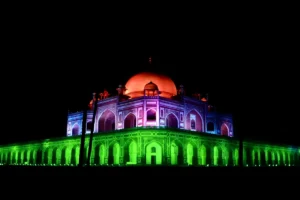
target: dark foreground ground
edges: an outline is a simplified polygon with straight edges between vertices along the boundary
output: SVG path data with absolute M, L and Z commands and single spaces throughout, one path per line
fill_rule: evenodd
M 225 175 L 225 176 L 240 175 L 250 176 L 261 175 L 277 175 L 300 176 L 300 167 L 257 167 L 253 168 L 249 167 L 240 168 L 236 167 L 85 167 L 81 168 L 75 167 L 47 167 L 25 166 L 0 166 L 0 176 L 27 175 L 25 176 L 43 175 L 47 176 L 60 175 L 68 176 L 79 175 L 118 176 L 129 175 L 131 176 L 134 175 L 166 175 L 173 176 L 181 175 L 202 176 Z

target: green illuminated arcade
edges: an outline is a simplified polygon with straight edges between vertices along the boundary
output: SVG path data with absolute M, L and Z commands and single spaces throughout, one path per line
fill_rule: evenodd
M 144 72 L 135 75 L 128 80 L 125 86 L 120 85 L 117 89 L 117 95 L 111 97 L 107 90 L 98 95 L 94 94 L 90 103 L 90 109 L 87 113 L 85 126 L 83 112 L 69 113 L 68 116 L 66 137 L 24 143 L 5 145 L 0 146 L 0 165 L 72 166 L 77 166 L 79 162 L 81 138 L 84 126 L 86 134 L 84 150 L 84 160 L 87 160 L 91 129 L 94 130 L 90 161 L 91 165 L 100 166 L 130 166 L 134 165 L 143 166 L 153 165 L 188 166 L 239 166 L 239 140 L 234 137 L 233 121 L 231 115 L 216 113 L 213 106 L 208 104 L 208 96 L 196 94 L 191 97 L 186 96 L 182 84 L 177 88 L 174 82 L 167 76 L 152 73 Z M 272 167 L 281 166 L 300 166 L 300 147 L 269 144 L 262 142 L 244 140 L 243 145 L 243 166 L 268 166 Z M 92 110 L 96 111 L 95 117 Z
M 238 149 L 239 145 L 239 141 L 233 138 L 203 133 L 199 133 L 191 131 L 170 129 L 166 128 L 133 128 L 131 129 L 125 129 L 102 134 L 95 134 L 93 140 L 91 159 L 91 165 L 107 165 L 111 166 L 116 165 L 181 165 L 210 166 L 237 166 L 239 157 Z M 25 144 L 17 144 L 2 146 L 0 148 L 0 163 L 5 164 L 48 165 L 58 166 L 65 165 L 76 166 L 79 162 L 80 136 L 74 136 L 33 142 L 29 142 Z M 299 161 L 300 149 L 283 146 L 279 146 L 249 141 L 245 141 L 244 145 L 243 160 L 244 166 L 287 166 L 300 165 Z M 88 145 L 85 145 L 85 158 L 87 154 Z M 88 144 L 89 136 L 84 143 Z

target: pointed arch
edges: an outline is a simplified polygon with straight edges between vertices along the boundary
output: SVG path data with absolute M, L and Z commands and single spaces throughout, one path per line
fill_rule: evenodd
M 228 146 L 223 144 L 220 148 L 221 148 L 222 156 L 220 159 L 220 164 L 224 166 L 228 166 L 228 165 L 232 166 L 233 164 L 233 149 L 229 148 L 228 147 Z
M 132 113 L 134 112 L 131 112 L 127 113 L 124 117 L 124 119 L 128 116 L 132 114 L 133 115 L 136 117 L 136 114 Z
M 217 145 L 216 144 L 213 148 L 213 162 L 214 166 L 222 166 L 223 164 L 223 152 L 221 147 Z
M 71 164 L 75 166 L 79 164 L 79 158 L 80 150 L 80 146 L 78 145 L 74 145 L 71 149 Z
M 102 112 L 97 115 L 97 121 L 99 121 L 99 120 L 103 114 L 107 111 L 109 111 L 113 113 L 115 115 L 116 115 L 115 111 L 109 108 L 105 108 Z
M 265 148 L 259 148 L 258 151 L 259 151 L 259 155 L 260 161 L 259 162 L 260 166 L 266 166 L 266 157 Z
M 165 118 L 165 123 L 166 127 L 175 128 L 179 128 L 179 120 L 177 116 L 172 112 L 170 112 Z
M 239 158 L 240 160 L 239 155 L 239 148 L 235 148 L 234 150 L 233 159 L 234 166 L 238 166 L 239 164 Z
M 192 165 L 193 163 L 193 157 L 195 156 L 194 154 L 193 145 L 189 143 L 186 145 L 187 164 Z
M 137 164 L 137 150 L 138 152 L 137 144 L 136 140 L 132 139 L 127 139 L 123 145 L 123 152 L 124 158 L 123 156 L 124 162 L 124 164 L 130 165 L 135 164 Z
M 108 159 L 109 164 L 113 164 L 116 165 L 120 164 L 120 152 L 121 154 L 120 146 L 119 142 L 115 141 L 114 141 L 110 143 L 109 148 L 108 156 L 109 160 Z
M 63 165 L 67 165 L 71 164 L 72 150 L 73 149 L 69 146 L 65 146 L 61 148 L 61 164 Z
M 119 143 L 115 143 L 113 146 L 113 156 L 114 160 L 113 164 L 120 164 L 120 144 Z
M 199 149 L 199 151 L 198 155 L 199 153 L 198 157 L 200 157 L 200 163 L 198 164 L 202 165 L 206 165 L 207 163 L 207 159 L 206 161 L 207 155 L 207 150 L 205 145 L 203 144 L 202 144 Z
M 105 163 L 106 153 L 106 149 L 104 144 L 100 144 L 99 153 L 99 158 L 100 156 L 99 162 L 100 160 L 100 165 L 106 164 Z
M 80 134 L 80 127 L 78 123 L 76 123 L 78 122 L 74 123 L 71 130 L 72 130 L 72 136 L 76 136 Z
M 258 166 L 259 164 L 259 159 L 260 161 L 259 156 L 260 158 L 259 150 L 255 148 L 253 149 L 252 150 L 251 154 L 252 162 L 252 166 Z
M 136 115 L 131 112 L 127 114 L 124 118 L 123 125 L 124 123 L 124 129 L 127 128 L 132 128 L 137 126 L 137 120 Z
M 154 110 L 156 109 L 150 108 L 146 111 L 146 115 L 147 121 L 156 121 L 156 112 L 158 111 Z
M 136 164 L 137 162 L 137 143 L 134 141 L 132 141 L 129 145 L 129 151 L 128 149 L 129 155 L 129 160 L 130 164 Z
M 105 109 L 101 114 L 98 119 L 98 132 L 104 132 L 111 131 L 115 130 L 116 122 L 116 116 L 114 112 L 109 109 Z
M 229 136 L 229 129 L 228 125 L 224 122 L 223 122 L 220 129 L 221 131 L 221 135 L 224 136 Z
M 202 116 L 196 109 L 192 109 L 188 111 L 185 117 L 185 126 L 187 130 L 190 130 L 200 132 L 204 132 L 204 121 Z
M 281 157 L 279 151 L 276 151 L 277 163 L 276 163 L 279 167 L 282 163 L 282 155 Z

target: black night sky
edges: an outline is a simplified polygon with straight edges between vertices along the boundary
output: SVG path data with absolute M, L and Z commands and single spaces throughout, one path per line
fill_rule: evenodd
M 233 113 L 235 120 L 235 134 L 250 138 L 299 145 L 298 136 L 299 132 L 298 123 L 297 74 L 295 61 L 298 56 L 294 50 L 293 31 L 286 28 L 289 32 L 277 32 L 277 26 L 267 27 L 260 23 L 259 27 L 249 30 L 238 30 L 223 26 L 222 32 L 212 31 L 207 31 L 198 35 L 191 30 L 181 34 L 177 32 L 165 31 L 156 32 L 154 28 L 145 37 L 129 34 L 118 37 L 116 32 L 114 37 L 109 32 L 101 36 L 97 33 L 89 34 L 79 34 L 60 32 L 47 33 L 44 38 L 42 32 L 36 37 L 31 36 L 34 42 L 19 37 L 18 51 L 25 52 L 19 57 L 12 57 L 12 63 L 10 69 L 14 77 L 12 84 L 14 89 L 8 89 L 8 99 L 6 105 L 8 110 L 7 124 L 9 128 L 6 134 L 2 133 L 1 144 L 54 137 L 62 137 L 66 135 L 67 110 L 74 111 L 83 109 L 89 102 L 94 91 L 101 92 L 105 87 L 112 95 L 116 93 L 116 89 L 119 84 L 125 84 L 130 77 L 138 72 L 147 71 L 162 73 L 169 76 L 178 87 L 182 83 L 190 96 L 193 92 L 209 93 L 211 103 L 220 111 Z M 149 55 L 154 59 L 151 66 L 147 63 Z M 14 66 L 19 66 L 17 75 Z

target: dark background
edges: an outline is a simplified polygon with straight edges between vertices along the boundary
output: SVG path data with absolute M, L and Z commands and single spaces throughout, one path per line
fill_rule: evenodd
M 219 19 L 217 23 L 213 23 L 213 19 L 206 23 L 187 22 L 180 25 L 178 21 L 161 21 L 150 26 L 147 21 L 143 27 L 120 22 L 111 27 L 106 25 L 86 27 L 80 30 L 74 26 L 76 22 L 52 24 L 47 21 L 43 23 L 26 23 L 20 19 L 14 26 L 13 32 L 8 30 L 8 46 L 6 50 L 8 61 L 2 69 L 2 75 L 3 107 L 2 111 L 3 127 L 0 144 L 54 137 L 62 137 L 66 135 L 67 112 L 80 110 L 88 104 L 94 91 L 102 91 L 105 87 L 112 94 L 116 94 L 116 89 L 119 84 L 124 84 L 133 75 L 142 71 L 150 71 L 163 73 L 171 77 L 177 86 L 183 83 L 189 95 L 195 92 L 209 93 L 211 103 L 217 106 L 218 111 L 233 113 L 235 120 L 235 135 L 257 139 L 299 145 L 298 110 L 298 55 L 296 50 L 298 42 L 297 28 L 289 18 L 273 17 L 264 16 L 263 18 L 254 18 L 244 21 Z M 153 63 L 150 67 L 147 62 L 150 54 L 153 58 Z

